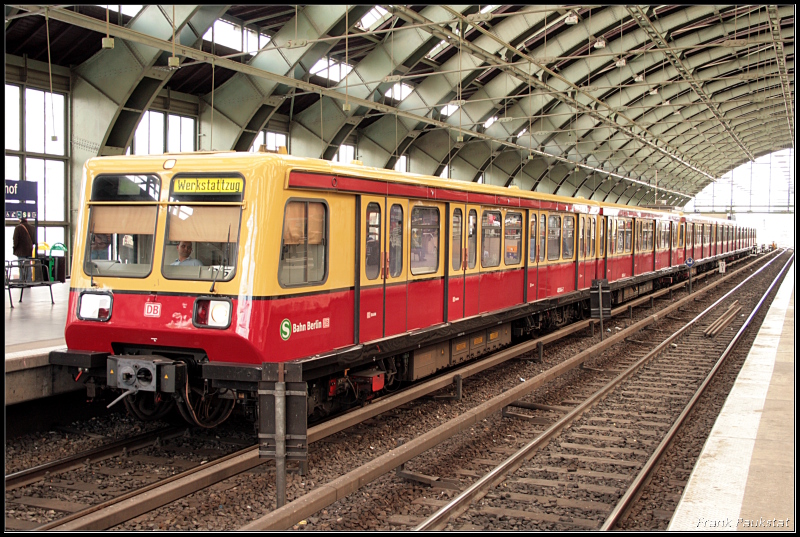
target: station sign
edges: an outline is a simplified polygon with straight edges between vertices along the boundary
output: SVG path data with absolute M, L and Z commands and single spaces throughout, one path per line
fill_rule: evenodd
M 5 194 L 5 219 L 16 219 L 21 215 L 31 219 L 36 219 L 38 212 L 38 183 L 34 181 L 21 181 L 6 179 L 5 184 L 6 189 Z

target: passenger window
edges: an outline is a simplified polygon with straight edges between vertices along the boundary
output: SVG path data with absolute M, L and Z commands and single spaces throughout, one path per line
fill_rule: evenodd
M 606 220 L 603 218 L 601 218 L 599 228 L 599 238 L 598 236 L 599 241 L 600 249 L 599 253 L 601 258 L 605 256 L 605 224 Z
M 548 237 L 547 246 L 548 260 L 552 261 L 560 259 L 561 241 L 561 218 L 553 215 L 549 217 L 548 226 Z
M 376 203 L 369 203 L 366 212 L 366 225 L 365 264 L 365 273 L 368 280 L 375 280 L 380 274 L 381 250 L 381 207 Z
M 451 255 L 452 261 L 452 268 L 455 272 L 461 270 L 461 261 L 463 245 L 462 244 L 462 210 L 457 208 L 453 210 L 452 221 L 452 238 L 451 247 L 452 251 Z
M 536 241 L 537 237 L 536 230 L 536 218 L 537 218 L 535 214 L 531 214 L 530 224 L 529 231 L 529 263 L 534 264 L 536 261 Z
M 326 276 L 327 260 L 327 206 L 322 202 L 292 201 L 287 204 L 284 217 L 279 268 L 279 283 L 284 286 L 308 285 L 323 282 Z
M 434 207 L 416 207 L 412 210 L 411 237 L 411 259 L 410 263 L 411 273 L 415 275 L 434 273 L 438 270 L 439 230 L 439 209 Z
M 505 219 L 505 265 L 518 265 L 521 261 L 521 243 L 522 217 L 522 213 L 507 213 Z
M 609 255 L 613 255 L 616 251 L 616 220 L 611 217 L 608 221 L 608 251 Z
M 547 234 L 547 225 L 546 227 L 547 217 L 543 213 L 540 217 L 539 234 L 540 238 L 539 245 L 539 255 L 538 259 L 540 263 L 545 261 L 546 244 Z
M 631 249 L 632 243 L 632 221 L 628 218 L 625 222 L 625 253 L 629 253 L 633 250 Z
M 484 211 L 482 218 L 482 268 L 499 266 L 500 262 L 502 221 L 500 212 L 488 211 Z
M 563 259 L 566 260 L 574 258 L 575 232 L 575 216 L 564 216 L 564 228 L 562 237 L 563 249 Z
M 678 224 L 676 223 L 672 223 L 671 230 L 672 228 L 672 243 L 673 249 L 678 247 L 678 234 L 677 230 L 678 228 Z
M 396 204 L 392 206 L 390 213 L 389 248 L 389 271 L 391 277 L 397 277 L 402 273 L 403 261 L 403 208 Z
M 678 243 L 679 248 L 683 248 L 685 243 L 685 223 L 681 223 L 680 225 L 679 234 L 679 245 Z
M 467 246 L 468 250 L 468 268 L 471 269 L 475 268 L 477 261 L 477 210 L 471 209 L 468 214 L 468 226 L 467 230 L 468 236 Z
M 596 217 L 591 217 L 590 220 L 591 227 L 590 234 L 590 257 L 593 258 L 595 257 L 595 252 L 596 248 L 595 244 L 596 238 Z
M 579 234 L 579 255 L 585 259 L 586 255 L 585 224 L 585 217 L 580 217 Z

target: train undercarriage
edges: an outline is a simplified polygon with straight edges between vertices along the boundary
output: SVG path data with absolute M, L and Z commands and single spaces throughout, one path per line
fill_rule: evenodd
M 312 421 L 366 403 L 381 395 L 525 339 L 538 337 L 589 316 L 589 290 L 583 290 L 558 297 L 429 329 L 403 335 L 392 350 L 391 343 L 381 342 L 382 347 L 367 345 L 302 362 L 302 375 L 307 389 L 307 416 Z M 114 344 L 114 354 L 59 351 L 51 352 L 51 363 L 77 368 L 77 380 L 83 376 L 90 398 L 107 389 L 121 394 L 109 406 L 122 402 L 129 413 L 142 420 L 158 420 L 176 409 L 187 423 L 207 428 L 221 424 L 238 408 L 252 421 L 257 421 L 261 366 L 229 363 L 210 363 L 203 349 L 180 349 Z M 612 284 L 611 293 L 614 306 L 688 278 L 688 271 L 673 269 Z M 717 260 L 710 260 L 693 269 L 698 273 L 716 268 Z M 742 252 L 725 259 L 741 256 Z

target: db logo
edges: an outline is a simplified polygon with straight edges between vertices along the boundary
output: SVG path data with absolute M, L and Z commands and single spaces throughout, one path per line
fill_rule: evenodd
M 149 317 L 161 317 L 161 304 L 153 302 L 147 302 L 145 305 L 144 316 Z

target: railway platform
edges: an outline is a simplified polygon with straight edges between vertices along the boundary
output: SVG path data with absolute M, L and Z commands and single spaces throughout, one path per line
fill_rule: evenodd
M 790 268 L 772 304 L 743 367 L 707 440 L 668 528 L 673 531 L 796 531 L 794 478 L 795 430 L 794 390 L 795 386 L 794 297 L 794 264 Z
M 25 402 L 82 389 L 81 385 L 73 381 L 66 368 L 51 366 L 48 361 L 49 351 L 65 347 L 64 332 L 68 305 L 69 287 L 69 280 L 65 283 L 53 284 L 52 289 L 54 305 L 51 301 L 49 288 L 25 288 L 21 304 L 19 300 L 20 290 L 11 290 L 15 308 L 10 307 L 8 293 L 4 293 L 5 301 L 5 405 Z

